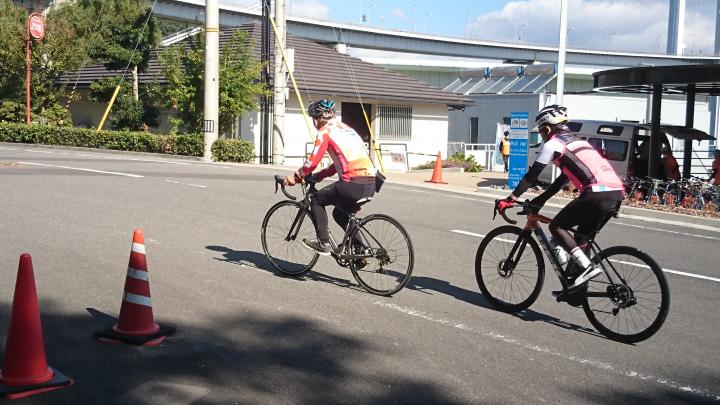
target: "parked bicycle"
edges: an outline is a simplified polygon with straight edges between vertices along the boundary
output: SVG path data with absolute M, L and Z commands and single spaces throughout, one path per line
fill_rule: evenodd
M 361 218 L 356 215 L 362 206 L 372 199 L 359 200 L 349 216 L 349 224 L 342 239 L 338 244 L 331 234 L 332 255 L 340 266 L 349 268 L 358 284 L 370 293 L 383 296 L 390 296 L 401 290 L 410 280 L 414 264 L 414 251 L 408 233 L 398 221 L 387 215 L 381 214 L 374 214 Z M 303 198 L 299 201 L 286 190 L 281 177 L 275 175 L 275 193 L 279 186 L 283 193 L 289 200 L 280 201 L 269 209 L 263 220 L 261 235 L 263 249 L 268 259 L 274 268 L 284 274 L 297 277 L 312 269 L 319 257 L 317 253 L 302 246 L 302 238 L 310 239 L 315 237 L 315 229 L 310 211 L 311 201 L 317 192 L 314 182 L 307 176 L 301 184 Z
M 581 306 L 592 325 L 601 333 L 611 339 L 627 343 L 633 343 L 645 340 L 658 331 L 667 316 L 670 300 L 667 282 L 659 265 L 647 254 L 629 246 L 615 246 L 602 250 L 594 239 L 600 228 L 612 217 L 617 215 L 617 210 L 608 213 L 592 235 L 582 235 L 588 239 L 588 257 L 603 270 L 603 274 L 591 280 L 585 285 L 575 290 L 567 290 L 572 283 L 574 261 L 569 261 L 566 270 L 561 266 L 552 249 L 551 244 L 540 225 L 550 223 L 553 219 L 539 214 L 539 209 L 526 201 L 518 215 L 527 215 L 527 221 L 524 228 L 508 225 L 500 226 L 486 235 L 480 244 L 476 256 L 475 269 L 478 286 L 490 304 L 501 311 L 513 313 L 526 309 L 536 300 L 543 286 L 545 264 L 540 249 L 541 245 L 564 289 L 556 300 L 575 306 Z M 518 223 L 501 212 L 502 217 L 512 225 Z M 577 229 L 569 229 L 577 237 Z

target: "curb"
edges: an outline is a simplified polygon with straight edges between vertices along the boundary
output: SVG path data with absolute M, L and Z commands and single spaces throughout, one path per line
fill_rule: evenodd
M 0 142 L 0 146 L 9 146 L 23 148 L 51 149 L 60 150 L 71 150 L 87 152 L 104 153 L 118 155 L 147 156 L 146 157 L 162 158 L 195 161 L 206 163 L 211 163 L 203 161 L 202 157 L 169 154 L 131 151 L 105 149 L 82 147 L 78 147 L 58 145 L 31 144 L 19 143 L 14 143 Z

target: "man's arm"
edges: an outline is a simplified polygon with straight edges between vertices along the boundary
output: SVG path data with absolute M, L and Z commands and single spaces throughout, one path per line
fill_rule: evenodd
M 541 207 L 553 196 L 559 192 L 569 179 L 565 174 L 561 174 L 553 182 L 545 191 L 531 201 L 532 204 Z
M 536 160 L 520 181 L 516 188 L 512 193 L 511 196 L 514 200 L 518 200 L 522 194 L 526 191 L 531 187 L 537 184 L 539 175 L 542 172 L 546 165 Z
M 314 148 L 310 156 L 304 164 L 298 170 L 295 174 L 295 179 L 300 180 L 313 172 L 313 171 L 318 165 L 322 159 L 328 147 L 328 135 L 323 132 L 319 132 L 315 142 Z

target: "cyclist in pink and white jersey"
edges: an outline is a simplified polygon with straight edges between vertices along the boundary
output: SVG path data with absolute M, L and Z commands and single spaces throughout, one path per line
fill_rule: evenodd
M 364 199 L 371 199 L 375 191 L 375 170 L 362 139 L 353 129 L 336 118 L 334 101 L 325 99 L 311 103 L 308 109 L 308 114 L 312 119 L 318 132 L 313 151 L 307 160 L 294 175 L 285 178 L 285 185 L 293 185 L 309 175 L 316 182 L 337 173 L 340 180 L 321 189 L 312 200 L 311 210 L 318 238 L 310 240 L 303 239 L 304 245 L 322 255 L 330 255 L 332 250 L 325 207 L 334 204 L 333 217 L 343 230 L 347 227 L 349 220 L 349 213 L 358 201 Z M 326 152 L 330 155 L 334 164 L 313 174 Z
M 608 213 L 619 208 L 624 195 L 623 184 L 608 161 L 604 158 L 587 142 L 575 136 L 567 126 L 568 119 L 565 106 L 552 105 L 543 108 L 536 117 L 537 129 L 544 143 L 535 161 L 510 196 L 498 203 L 498 209 L 502 211 L 513 205 L 528 188 L 537 183 L 538 177 L 546 165 L 551 162 L 560 168 L 562 173 L 547 190 L 530 202 L 537 207 L 542 207 L 548 199 L 558 192 L 568 180 L 580 191 L 579 197 L 572 201 L 557 214 L 549 225 L 550 231 L 556 243 L 570 253 L 582 272 L 578 274 L 569 289 L 577 288 L 603 272 L 593 265 L 587 257 L 583 248 L 586 241 L 579 237 L 577 241 L 565 230 L 578 225 L 578 234 L 588 235 L 604 224 L 600 223 Z

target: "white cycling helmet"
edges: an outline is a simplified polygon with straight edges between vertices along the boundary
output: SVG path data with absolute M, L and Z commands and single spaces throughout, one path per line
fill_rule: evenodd
M 555 104 L 548 106 L 541 109 L 535 118 L 536 127 L 534 129 L 536 132 L 541 125 L 547 125 L 554 126 L 562 124 L 566 124 L 569 120 L 566 107 Z

